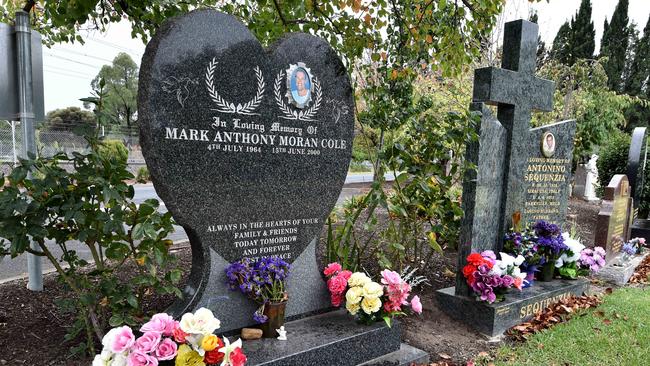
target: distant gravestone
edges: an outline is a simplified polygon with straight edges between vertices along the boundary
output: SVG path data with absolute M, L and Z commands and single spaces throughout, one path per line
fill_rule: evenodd
M 648 184 L 645 180 L 647 174 L 648 164 L 647 160 L 648 156 L 647 145 L 647 128 L 638 127 L 633 131 L 628 158 L 627 173 L 630 180 L 631 189 L 634 200 L 634 209 L 630 238 L 641 237 L 650 240 L 650 217 L 639 217 L 639 205 L 642 201 L 642 194 L 644 186 Z
M 491 304 L 476 301 L 464 278 L 462 271 L 468 254 L 489 249 L 498 252 L 502 248 L 504 234 L 512 224 L 512 216 L 520 212 L 522 223 L 528 223 L 543 219 L 564 226 L 570 186 L 575 121 L 564 121 L 536 128 L 530 128 L 532 110 L 551 111 L 552 107 L 554 83 L 535 76 L 538 29 L 536 24 L 521 19 L 505 24 L 502 68 L 484 68 L 475 70 L 472 110 L 483 112 L 479 131 L 479 141 L 467 145 L 466 159 L 477 166 L 477 170 L 466 174 L 463 184 L 463 209 L 465 214 L 461 228 L 456 286 L 436 291 L 439 306 L 451 316 L 469 324 L 477 330 L 491 336 L 501 334 L 507 329 L 532 317 L 534 310 L 574 294 L 581 294 L 589 284 L 582 280 L 572 282 L 556 281 L 528 289 L 521 293 L 509 294 L 504 302 Z M 496 105 L 498 111 L 496 119 L 482 103 Z
M 293 269 L 288 285 L 289 299 L 286 315 L 291 318 L 329 306 L 328 293 L 315 259 L 315 244 L 326 218 L 334 207 L 346 177 L 351 154 L 354 123 L 354 100 L 347 72 L 333 49 L 322 39 L 306 34 L 289 34 L 266 51 L 248 28 L 231 16 L 207 9 L 168 20 L 147 45 L 140 73 L 138 104 L 142 149 L 156 190 L 176 220 L 187 232 L 192 247 L 192 269 L 183 299 L 172 307 L 176 314 L 202 307 L 211 308 L 221 320 L 221 332 L 250 325 L 256 305 L 239 293 L 226 289 L 224 269 L 230 263 L 245 257 L 253 258 L 276 255 L 292 263 Z
M 631 213 L 632 205 L 632 201 L 630 197 L 630 187 L 627 176 L 619 174 L 613 176 L 609 184 L 605 189 L 600 211 L 598 215 L 595 239 L 595 245 L 606 248 L 607 255 L 606 258 L 608 262 L 612 262 L 619 253 L 623 245 L 629 238 L 629 220 Z

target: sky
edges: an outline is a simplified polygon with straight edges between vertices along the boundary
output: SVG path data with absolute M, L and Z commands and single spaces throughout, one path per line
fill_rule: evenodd
M 121 22 L 110 26 L 107 32 L 82 33 L 86 44 L 59 44 L 43 50 L 45 101 L 45 111 L 72 106 L 83 107 L 79 99 L 87 96 L 91 93 L 90 83 L 104 64 L 110 64 L 113 58 L 120 52 L 127 52 L 139 66 L 145 46 L 139 39 L 131 39 L 129 22 Z M 508 0 L 503 15 L 500 19 L 499 27 L 502 28 L 503 22 L 521 18 L 527 18 L 531 9 L 536 10 L 539 16 L 540 35 L 549 47 L 560 26 L 575 14 L 580 4 L 580 0 L 545 0 L 532 4 L 527 0 Z M 598 50 L 605 18 L 610 20 L 618 0 L 592 0 L 592 17 L 596 30 L 596 50 Z M 641 33 L 650 15 L 650 0 L 629 0 L 629 19 L 635 22 Z

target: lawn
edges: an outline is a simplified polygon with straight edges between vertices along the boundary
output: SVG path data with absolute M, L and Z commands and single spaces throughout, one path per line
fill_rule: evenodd
M 585 312 L 564 323 L 532 336 L 527 343 L 517 346 L 503 346 L 497 352 L 495 365 L 612 365 L 620 366 L 627 365 L 646 365 L 650 363 L 650 289 L 638 288 L 622 288 L 605 297 L 604 302 L 600 307 Z

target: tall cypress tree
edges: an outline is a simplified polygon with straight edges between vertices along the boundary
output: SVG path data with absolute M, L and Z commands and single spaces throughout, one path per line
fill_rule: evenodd
M 547 60 L 549 55 L 545 43 L 542 39 L 540 35 L 538 35 L 537 61 L 537 67 L 540 68 Z M 536 12 L 532 12 L 529 16 L 529 21 L 533 23 L 538 24 L 538 15 Z
M 629 0 L 619 0 L 609 25 L 605 20 L 605 30 L 601 42 L 601 51 L 600 55 L 609 58 L 604 66 L 608 79 L 608 85 L 610 89 L 617 91 L 622 91 L 624 86 L 623 83 L 623 75 L 629 38 L 629 33 L 628 24 L 629 20 L 628 15 L 628 8 Z
M 634 44 L 632 57 L 625 80 L 625 93 L 635 96 L 644 94 L 648 96 L 648 91 L 646 87 L 647 81 L 650 76 L 650 16 L 643 31 L 642 38 Z
M 560 28 L 554 39 L 551 51 L 551 56 L 555 59 L 563 63 L 568 64 L 571 57 L 570 41 L 571 37 L 571 31 L 570 24 L 567 20 Z
M 595 47 L 595 30 L 593 21 L 591 20 L 592 12 L 591 0 L 582 0 L 579 8 L 575 16 L 571 18 L 570 22 L 565 22 L 560 28 L 554 40 L 551 53 L 553 57 L 565 64 L 572 65 L 579 59 L 592 59 Z
M 591 20 L 592 12 L 591 0 L 582 0 L 578 11 L 575 17 L 571 22 L 571 42 L 572 56 L 569 63 L 572 64 L 578 59 L 592 59 L 595 48 L 595 30 L 593 21 Z

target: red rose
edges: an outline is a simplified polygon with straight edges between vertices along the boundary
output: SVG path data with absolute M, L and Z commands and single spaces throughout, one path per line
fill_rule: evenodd
M 343 277 L 347 281 L 351 277 L 352 273 L 351 271 L 347 270 L 343 270 L 337 275 Z
M 242 351 L 241 348 L 235 348 L 230 354 L 230 361 L 232 366 L 244 366 L 247 361 L 247 358 Z
M 183 331 L 182 331 L 180 327 L 178 327 L 173 331 L 173 335 L 174 339 L 177 343 L 181 343 L 181 344 L 186 342 L 186 337 L 190 334 L 188 334 Z
M 334 294 L 335 293 L 331 294 L 331 304 L 335 307 L 340 307 L 345 298 L 344 294 L 342 293 L 338 293 Z
M 472 265 L 477 266 L 481 265 L 485 260 L 481 254 L 477 253 L 471 253 L 467 258 L 467 262 Z
M 343 293 L 346 289 L 347 285 L 347 280 L 343 277 L 339 275 L 336 275 L 328 280 L 327 283 L 330 293 L 335 294 Z
M 219 346 L 211 351 L 207 351 L 204 356 L 204 360 L 206 364 L 218 364 L 222 362 L 224 357 L 224 354 L 218 351 L 219 348 L 223 347 L 223 343 L 220 338 L 220 346 Z
M 478 269 L 474 266 L 469 264 L 464 267 L 463 268 L 463 275 L 466 277 L 473 275 L 471 274 Z

